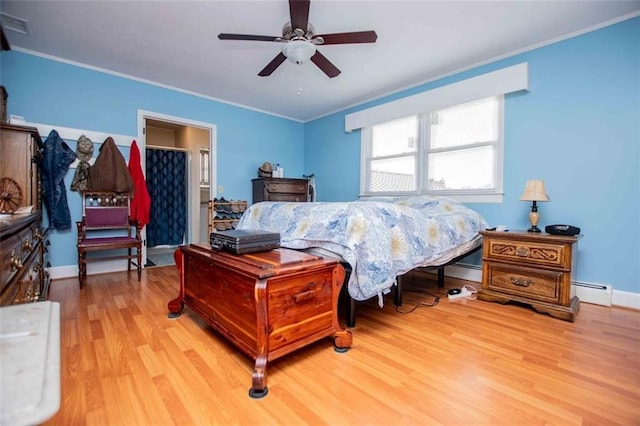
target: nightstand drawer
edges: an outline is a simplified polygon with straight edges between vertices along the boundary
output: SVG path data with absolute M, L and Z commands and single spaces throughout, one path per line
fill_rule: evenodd
M 487 282 L 488 289 L 510 294 L 516 295 L 548 302 L 558 302 L 560 297 L 560 290 L 564 272 L 554 271 L 524 267 L 514 267 L 510 265 L 497 263 L 486 264 Z
M 562 244 L 550 244 L 527 241 L 501 239 L 496 238 L 485 242 L 488 246 L 488 250 L 484 251 L 488 260 L 504 260 L 534 264 L 538 266 L 544 265 L 553 267 L 568 268 L 569 266 L 565 252 L 565 246 Z

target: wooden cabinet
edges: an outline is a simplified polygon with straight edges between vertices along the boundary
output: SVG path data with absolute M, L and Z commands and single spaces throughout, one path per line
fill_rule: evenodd
M 41 208 L 40 172 L 36 162 L 42 155 L 42 142 L 36 128 L 6 124 L 2 122 L 1 127 L 0 158 L 0 178 L 8 177 L 14 180 L 20 187 L 22 194 L 22 206 L 33 206 L 33 211 Z
M 48 263 L 48 246 L 49 242 L 41 228 L 41 212 L 24 215 L 14 215 L 0 219 L 0 260 L 1 264 L 0 277 L 0 306 L 46 300 L 49 286 L 49 275 L 47 271 Z
M 525 231 L 498 232 L 494 231 L 480 231 L 484 238 L 483 248 L 482 287 L 478 294 L 479 299 L 504 303 L 514 301 L 529 305 L 536 310 L 564 320 L 574 321 L 579 309 L 579 299 L 571 294 L 571 285 L 575 272 L 578 237 L 549 235 L 545 233 L 532 233 Z
M 332 336 L 336 350 L 345 351 L 351 346 L 352 339 L 351 332 L 340 327 L 337 315 L 338 299 L 345 275 L 344 270 L 338 261 L 287 249 L 280 249 L 243 255 L 239 255 L 213 250 L 205 244 L 192 244 L 176 250 L 176 264 L 180 273 L 180 292 L 177 298 L 169 302 L 168 309 L 172 317 L 178 316 L 185 305 L 196 313 L 243 352 L 255 359 L 250 397 L 264 397 L 267 392 L 266 379 L 268 362 L 325 337 Z
M 46 300 L 49 286 L 48 261 L 48 245 L 47 232 L 42 227 L 40 175 L 36 160 L 42 154 L 42 142 L 36 128 L 11 125 L 2 122 L 1 127 L 0 154 L 0 177 L 9 177 L 19 185 L 22 195 L 22 207 L 32 207 L 30 212 L 1 215 L 0 220 L 0 306 Z
M 253 203 L 265 201 L 306 202 L 310 200 L 309 183 L 308 179 L 278 178 L 257 178 L 252 180 L 253 196 Z

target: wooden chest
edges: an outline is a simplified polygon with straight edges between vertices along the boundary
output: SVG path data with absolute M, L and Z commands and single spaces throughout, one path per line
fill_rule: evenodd
M 180 292 L 177 298 L 167 303 L 170 317 L 179 316 L 185 304 L 236 346 L 256 361 L 249 396 L 256 398 L 264 397 L 268 392 L 266 382 L 268 361 L 273 360 L 320 339 L 332 336 L 336 351 L 346 351 L 351 345 L 352 339 L 351 332 L 340 327 L 337 315 L 338 298 L 345 274 L 343 267 L 337 261 L 287 249 L 281 249 L 242 255 L 213 251 L 205 244 L 193 244 L 179 248 L 175 253 L 176 264 L 180 273 Z
M 579 299 L 571 294 L 571 286 L 575 271 L 575 263 L 578 237 L 568 236 L 560 236 L 522 231 L 499 232 L 493 231 L 480 231 L 484 238 L 483 247 L 483 273 L 482 290 L 477 294 L 480 299 L 505 303 L 511 301 L 527 304 L 539 311 L 561 319 L 573 321 L 579 309 Z

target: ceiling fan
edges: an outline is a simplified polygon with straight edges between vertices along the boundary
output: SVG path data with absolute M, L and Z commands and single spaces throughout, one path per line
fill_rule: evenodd
M 337 33 L 317 35 L 314 28 L 308 21 L 310 0 L 289 0 L 290 21 L 284 25 L 281 36 L 271 36 L 221 33 L 217 37 L 222 40 L 266 41 L 283 43 L 282 50 L 258 75 L 263 77 L 271 75 L 287 58 L 298 65 L 310 60 L 315 64 L 330 78 L 336 77 L 342 72 L 330 61 L 315 48 L 320 45 L 366 43 L 374 43 L 378 37 L 375 31 L 366 31 Z

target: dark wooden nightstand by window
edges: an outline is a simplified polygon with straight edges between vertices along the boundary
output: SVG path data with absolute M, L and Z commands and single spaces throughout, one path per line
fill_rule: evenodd
M 578 236 L 562 236 L 522 231 L 499 232 L 493 231 L 480 231 L 484 238 L 483 251 L 482 287 L 478 294 L 478 299 L 503 303 L 514 301 L 529 305 L 537 311 L 565 320 L 573 321 L 579 310 L 579 299 L 571 294 L 571 285 L 575 272 Z

